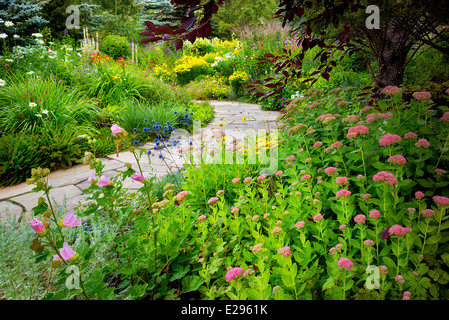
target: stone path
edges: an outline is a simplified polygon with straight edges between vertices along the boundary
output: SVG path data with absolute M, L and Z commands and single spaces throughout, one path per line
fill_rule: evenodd
M 250 127 L 255 130 L 266 129 L 267 131 L 276 127 L 276 119 L 281 113 L 274 111 L 264 111 L 256 104 L 221 101 L 209 101 L 215 110 L 215 119 L 200 131 L 206 134 L 218 131 L 232 132 L 233 136 L 239 139 L 244 139 L 246 130 Z M 69 210 L 85 202 L 89 195 L 82 192 L 90 185 L 87 179 L 93 172 L 87 165 L 78 164 L 68 169 L 61 169 L 49 174 L 48 178 L 49 184 L 53 186 L 49 196 L 60 205 L 65 201 L 66 208 Z M 31 209 L 37 205 L 37 200 L 44 192 L 36 193 L 31 190 L 35 187 L 24 182 L 18 185 L 0 189 L 0 222 L 4 223 L 7 219 L 7 212 L 18 221 L 29 221 L 32 217 Z M 158 179 L 170 173 L 166 165 L 171 167 L 173 171 L 182 166 L 183 161 L 180 157 L 173 160 L 167 159 L 162 160 L 157 157 L 152 157 L 151 164 L 146 161 L 140 161 L 144 175 L 155 175 Z M 130 162 L 137 171 L 137 164 L 131 152 L 122 152 L 101 159 L 105 167 L 102 172 L 109 177 L 113 177 L 120 171 L 126 170 L 126 163 Z M 130 190 L 136 190 L 141 186 L 136 182 L 127 178 L 124 187 Z M 149 149 L 154 147 L 154 143 L 148 143 L 144 147 Z M 217 123 L 227 123 L 222 127 L 218 127 Z M 247 117 L 243 122 L 242 116 Z

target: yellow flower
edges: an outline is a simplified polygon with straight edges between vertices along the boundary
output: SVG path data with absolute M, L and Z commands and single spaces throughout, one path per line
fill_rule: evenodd
M 242 121 L 245 121 L 246 120 L 246 116 L 243 116 L 242 119 Z
M 219 123 L 221 122 L 217 123 L 217 127 L 218 125 L 220 127 L 225 125 L 226 123 L 225 122 Z

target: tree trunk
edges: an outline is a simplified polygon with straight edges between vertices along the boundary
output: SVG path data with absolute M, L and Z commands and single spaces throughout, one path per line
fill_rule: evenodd
M 410 50 L 410 46 L 407 44 L 408 36 L 405 32 L 396 28 L 391 23 L 386 26 L 388 30 L 378 30 L 385 34 L 382 38 L 382 44 L 380 48 L 379 56 L 377 57 L 378 67 L 378 73 L 375 79 L 378 85 L 382 87 L 390 85 L 397 86 L 401 85 L 403 81 L 404 73 L 408 51 Z

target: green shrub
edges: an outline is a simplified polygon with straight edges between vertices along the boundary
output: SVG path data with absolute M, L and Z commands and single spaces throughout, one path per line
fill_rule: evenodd
M 125 57 L 129 55 L 130 53 L 130 49 L 128 40 L 124 37 L 116 35 L 110 35 L 105 37 L 102 43 L 101 48 L 104 53 L 115 58 Z
M 28 135 L 24 133 L 20 133 L 16 134 L 8 134 L 0 137 L 0 185 L 2 187 L 19 183 L 25 180 L 29 175 L 32 168 L 38 167 L 41 159 L 39 153 L 38 137 L 33 135 Z
M 214 110 L 212 106 L 207 102 L 202 102 L 198 103 L 192 102 L 193 103 L 189 103 L 188 107 L 189 111 L 193 112 L 192 121 L 200 120 L 202 125 L 206 124 L 210 122 L 214 119 Z

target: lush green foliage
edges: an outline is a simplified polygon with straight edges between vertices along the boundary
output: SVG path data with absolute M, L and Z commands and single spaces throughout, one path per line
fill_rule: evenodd
M 104 53 L 115 58 L 123 58 L 129 56 L 130 52 L 129 44 L 127 38 L 121 36 L 113 35 L 108 35 L 103 39 L 102 46 L 101 48 Z

